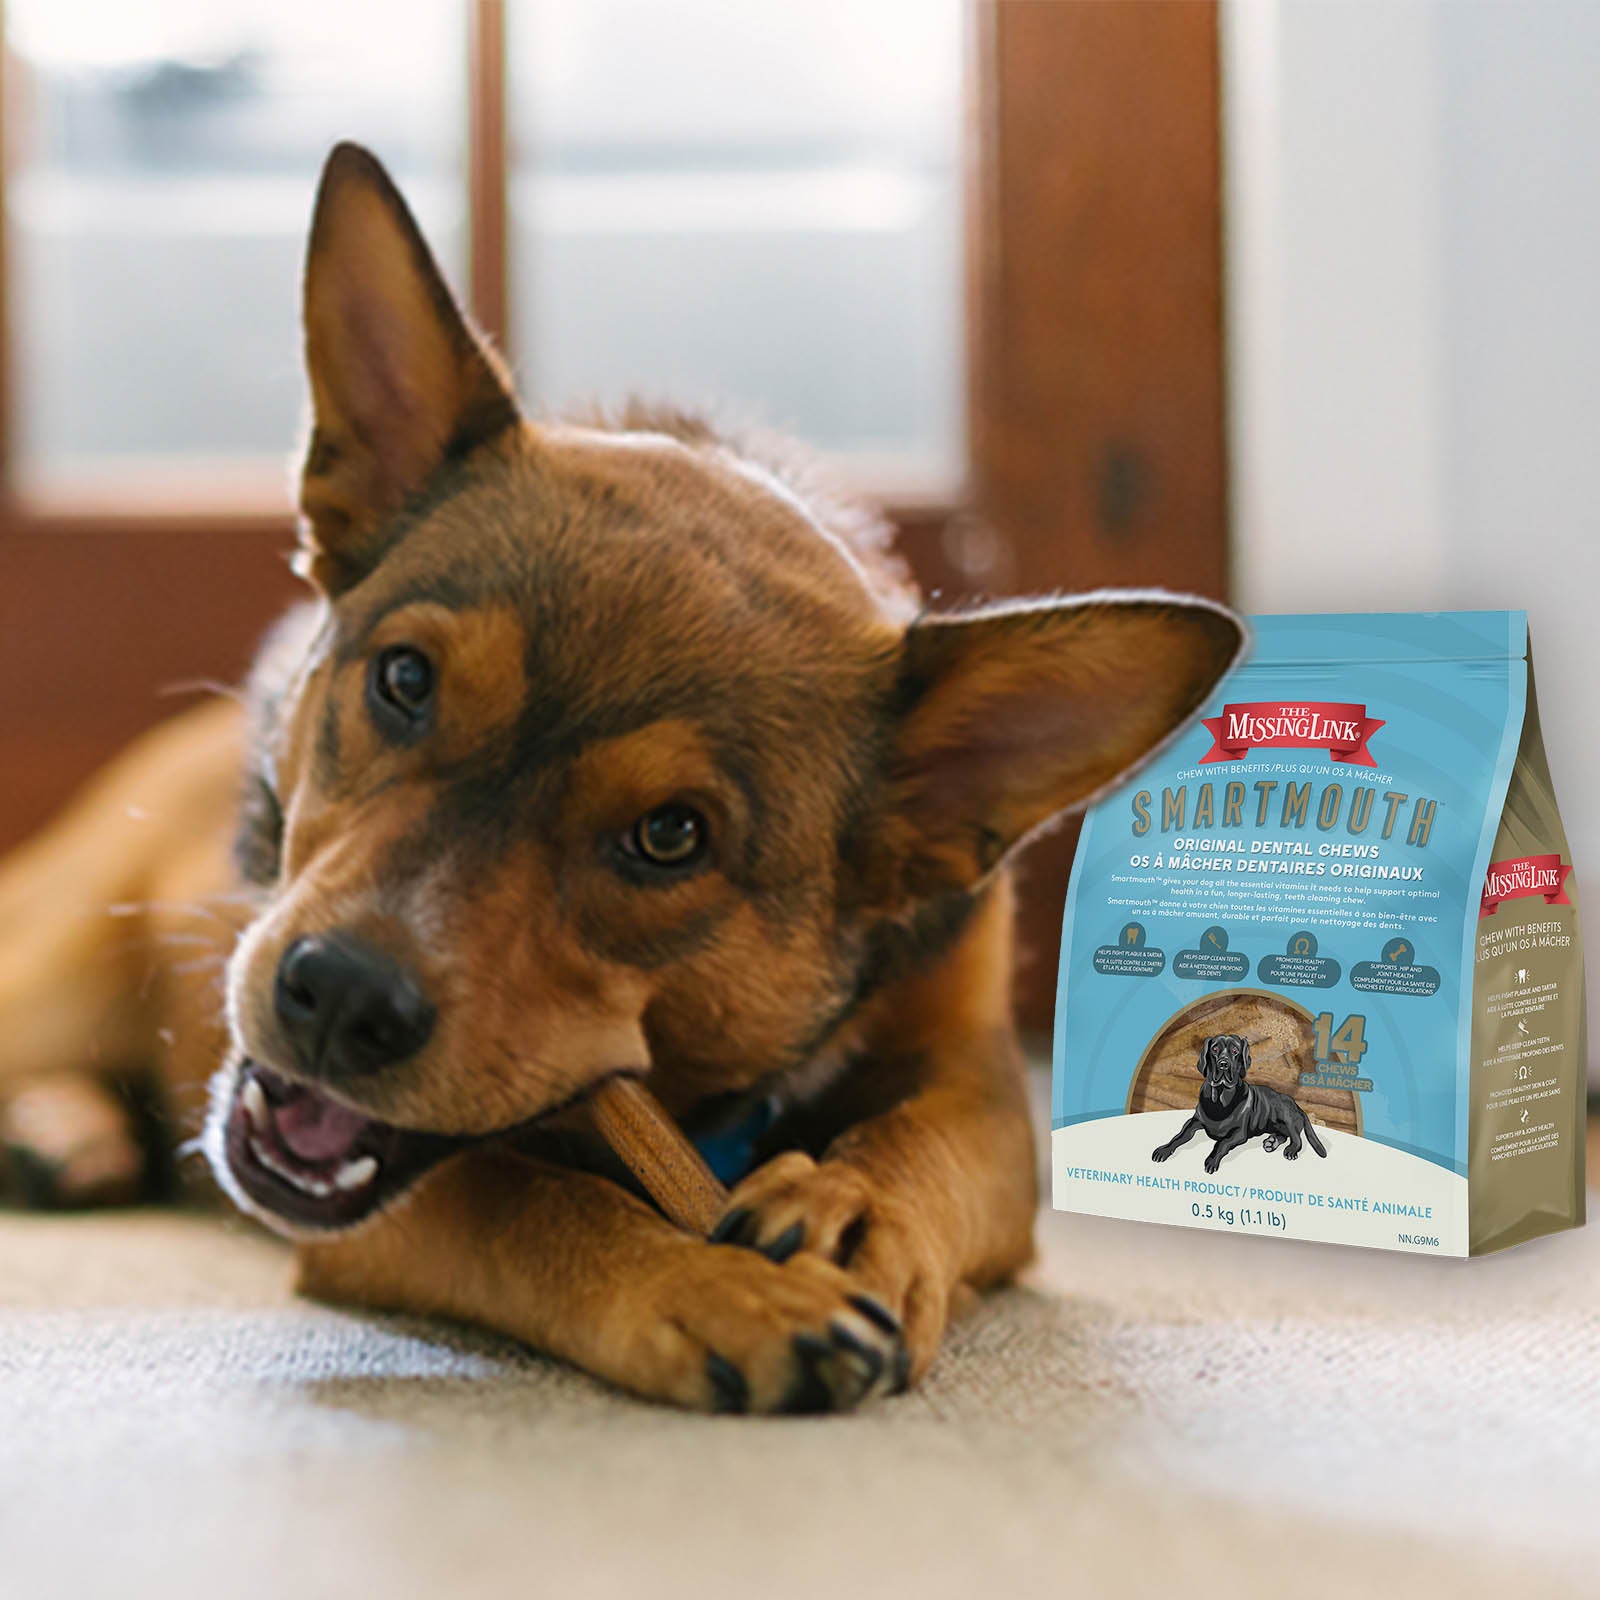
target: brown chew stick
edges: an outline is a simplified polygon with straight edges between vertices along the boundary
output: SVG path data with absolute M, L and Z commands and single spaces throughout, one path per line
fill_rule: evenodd
M 618 1155 L 670 1220 L 692 1233 L 706 1235 L 726 1208 L 727 1194 L 696 1149 L 647 1088 L 636 1079 L 618 1077 L 605 1082 L 587 1101 L 597 1131 Z

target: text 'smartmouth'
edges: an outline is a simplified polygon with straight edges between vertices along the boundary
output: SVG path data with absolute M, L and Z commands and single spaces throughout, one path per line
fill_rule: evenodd
M 476 1140 L 470 1136 L 449 1136 L 404 1129 L 349 1109 L 313 1086 L 290 1080 L 249 1059 L 241 1063 L 225 1126 L 225 1154 L 233 1178 L 254 1204 L 296 1226 L 334 1231 L 355 1225 L 403 1192 L 439 1161 Z

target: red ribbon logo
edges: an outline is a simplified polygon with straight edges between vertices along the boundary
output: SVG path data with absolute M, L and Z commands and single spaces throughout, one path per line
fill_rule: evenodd
M 1541 896 L 1547 905 L 1571 905 L 1564 888 L 1573 868 L 1562 863 L 1557 853 L 1511 859 L 1491 864 L 1487 872 L 1480 905 L 1480 918 L 1493 915 L 1502 900 Z
M 1372 734 L 1385 725 L 1385 720 L 1368 717 L 1363 704 L 1327 702 L 1257 702 L 1225 705 L 1220 716 L 1201 719 L 1215 742 L 1201 759 L 1201 763 L 1243 759 L 1252 748 L 1280 749 L 1293 748 L 1326 749 L 1333 760 L 1368 767 L 1377 765 L 1366 745 Z

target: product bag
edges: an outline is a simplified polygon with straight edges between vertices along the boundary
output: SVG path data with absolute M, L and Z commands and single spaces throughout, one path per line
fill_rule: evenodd
M 1244 661 L 1218 685 L 1200 718 L 1086 815 L 1068 891 L 1056 1011 L 1052 1144 L 1054 1206 L 1099 1215 L 1464 1257 L 1584 1222 L 1585 1006 L 1579 910 L 1538 721 L 1523 612 L 1258 617 Z

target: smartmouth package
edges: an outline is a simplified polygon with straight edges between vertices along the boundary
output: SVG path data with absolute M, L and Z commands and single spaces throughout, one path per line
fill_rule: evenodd
M 1454 1256 L 1479 1254 L 1584 1222 L 1585 1009 L 1579 911 L 1540 732 L 1523 612 L 1255 617 L 1250 652 L 1219 686 L 1197 722 L 1086 816 L 1067 897 L 1055 1027 L 1052 1153 L 1055 1208 L 1107 1216 Z

